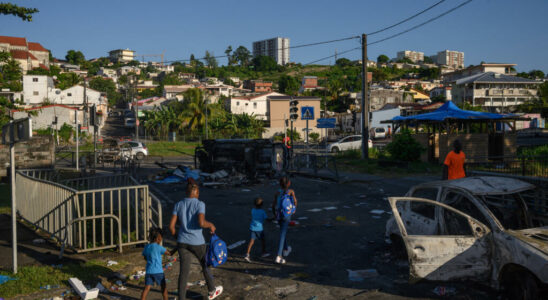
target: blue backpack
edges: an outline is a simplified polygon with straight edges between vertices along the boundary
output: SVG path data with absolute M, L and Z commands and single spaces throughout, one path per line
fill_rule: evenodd
M 226 243 L 222 240 L 215 234 L 213 234 L 210 240 L 210 243 L 207 250 L 206 257 L 206 265 L 216 267 L 223 264 L 227 261 L 227 248 Z
M 280 200 L 280 217 L 287 218 L 293 215 L 296 211 L 296 207 L 294 203 L 293 197 L 288 194 L 285 191 Z

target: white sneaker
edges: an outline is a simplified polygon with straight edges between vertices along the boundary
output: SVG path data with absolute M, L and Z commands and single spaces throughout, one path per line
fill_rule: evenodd
M 286 257 L 290 254 L 292 250 L 291 246 L 289 246 L 288 245 L 287 250 L 283 250 L 283 256 Z
M 285 258 L 284 260 L 281 256 L 277 256 L 275 260 L 275 263 L 278 264 L 284 264 L 286 263 Z
M 260 256 L 263 258 L 269 257 L 270 255 L 270 253 L 264 253 Z
M 220 295 L 221 295 L 223 291 L 223 287 L 221 286 L 217 286 L 215 290 L 215 291 L 209 293 L 208 298 L 209 300 L 214 299 Z
M 245 261 L 251 263 L 250 256 L 248 253 L 244 258 Z

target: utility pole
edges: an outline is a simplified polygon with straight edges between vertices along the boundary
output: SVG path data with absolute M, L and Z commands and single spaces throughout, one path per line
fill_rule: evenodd
M 88 127 L 88 133 L 89 131 L 88 117 L 87 115 L 88 111 L 88 107 L 86 91 L 86 79 L 84 75 L 83 85 L 84 87 L 83 97 L 84 109 L 84 116 L 83 120 L 84 126 Z
M 17 227 L 16 191 L 15 168 L 15 147 L 13 121 L 10 121 L 10 130 L 9 134 L 11 135 L 10 152 L 10 174 L 12 205 L 12 251 L 13 273 L 17 274 Z
M 207 107 L 208 103 L 208 99 L 204 99 L 205 113 L 205 138 L 207 141 L 208 137 L 208 124 L 207 120 L 208 121 L 207 117 L 208 113 Z
M 136 114 L 135 131 L 135 135 L 137 142 L 139 139 L 139 108 L 138 101 L 136 101 L 135 92 L 136 92 L 135 88 L 136 82 L 137 79 L 134 78 L 132 86 L 132 90 L 133 100 L 135 100 Z
M 362 149 L 362 159 L 368 160 L 368 155 L 369 125 L 369 107 L 367 74 L 367 34 L 362 34 L 362 87 L 361 110 L 361 127 Z M 367 101 L 365 100 L 367 96 Z
M 76 165 L 76 171 L 79 171 L 79 135 L 80 127 L 78 117 L 78 110 L 76 110 L 75 113 L 76 134 L 76 151 L 75 155 L 76 159 L 75 161 Z

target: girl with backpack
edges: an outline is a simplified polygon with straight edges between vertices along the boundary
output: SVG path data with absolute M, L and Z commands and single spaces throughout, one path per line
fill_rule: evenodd
M 292 249 L 287 244 L 286 237 L 291 217 L 295 212 L 297 205 L 297 201 L 294 190 L 289 189 L 291 182 L 287 176 L 285 176 L 280 179 L 280 188 L 275 195 L 272 210 L 278 221 L 280 228 L 280 241 L 277 255 L 275 259 L 275 263 L 280 264 L 285 264 L 284 256 L 287 257 L 290 253 Z

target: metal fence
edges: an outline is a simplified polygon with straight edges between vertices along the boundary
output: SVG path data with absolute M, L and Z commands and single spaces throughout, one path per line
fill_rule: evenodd
M 295 172 L 308 174 L 316 176 L 329 177 L 339 181 L 339 176 L 335 157 L 331 155 L 310 153 L 294 153 L 294 154 L 289 164 L 289 170 Z
M 466 163 L 467 170 L 474 171 L 479 171 L 500 173 L 504 174 L 525 176 L 544 177 L 544 178 L 548 177 L 548 157 L 545 156 L 541 157 L 525 157 L 527 156 L 519 157 L 509 157 L 505 156 L 503 157 L 479 158 L 470 159 L 471 162 Z
M 150 193 L 147 185 L 141 185 L 131 177 L 127 175 L 101 176 L 64 180 L 59 183 L 40 178 L 34 176 L 43 176 L 43 172 L 29 170 L 17 171 L 16 178 L 16 190 L 18 202 L 18 212 L 25 219 L 48 233 L 61 244 L 63 249 L 67 246 L 78 252 L 84 252 L 116 248 L 121 252 L 123 247 L 147 242 L 147 235 L 149 228 L 162 226 L 162 208 L 160 200 Z

